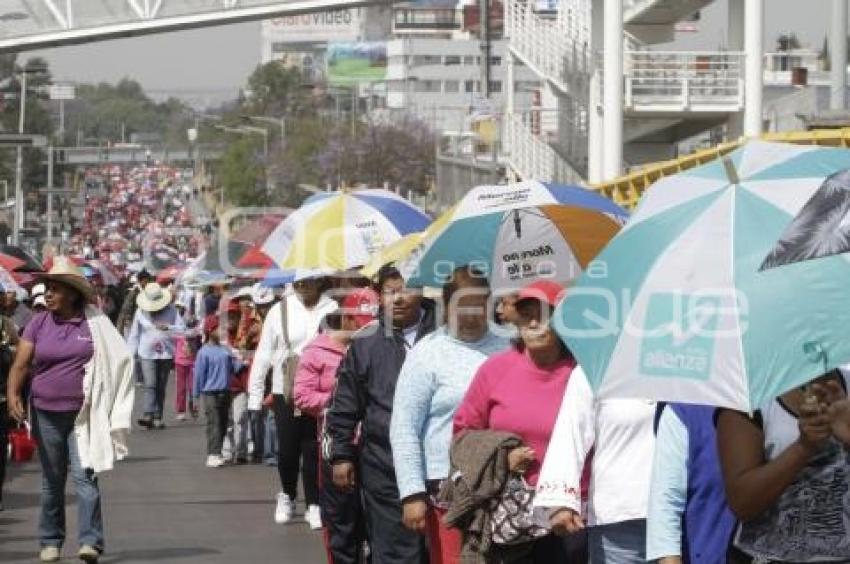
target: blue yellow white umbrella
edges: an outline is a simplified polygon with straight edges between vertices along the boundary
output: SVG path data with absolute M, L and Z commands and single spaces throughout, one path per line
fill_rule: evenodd
M 366 264 L 374 253 L 408 234 L 424 230 L 430 223 L 428 216 L 418 208 L 400 196 L 382 189 L 366 189 L 362 190 L 325 193 L 312 196 L 297 210 L 284 219 L 269 236 L 261 249 L 275 261 L 281 270 L 316 269 L 345 270 Z
M 599 255 L 597 262 L 605 268 L 581 276 L 556 313 L 555 326 L 584 369 L 600 397 L 633 397 L 714 405 L 750 411 L 850 359 L 850 260 L 847 255 L 828 252 L 842 235 L 847 212 L 804 218 L 804 229 L 793 229 L 796 217 L 810 199 L 823 197 L 822 186 L 828 177 L 850 168 L 850 150 L 758 142 L 750 142 L 725 158 L 659 181 L 649 189 L 629 223 Z
M 500 292 L 515 290 L 538 278 L 549 278 L 566 285 L 582 272 L 627 219 L 627 213 L 609 200 L 585 188 L 532 181 L 512 184 L 476 187 L 469 191 L 456 206 L 437 219 L 419 249 L 402 264 L 402 271 L 411 285 L 439 287 L 454 268 L 471 264 L 488 275 L 493 289 Z

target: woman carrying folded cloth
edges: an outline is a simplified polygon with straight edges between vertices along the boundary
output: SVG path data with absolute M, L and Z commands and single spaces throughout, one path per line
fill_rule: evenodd
M 564 293 L 564 289 L 553 281 L 543 280 L 528 285 L 518 293 L 516 304 L 519 340 L 506 351 L 492 356 L 480 366 L 454 417 L 454 437 L 470 430 L 486 430 L 507 432 L 517 436 L 523 443 L 508 453 L 508 468 L 513 475 L 521 475 L 524 481 L 520 487 L 530 491 L 536 486 L 564 393 L 577 362 L 549 325 L 553 310 Z M 544 531 L 536 531 L 537 537 L 517 545 L 500 544 L 496 538 L 484 558 L 488 562 L 515 562 L 547 564 L 556 562 L 566 564 L 585 561 L 585 547 L 582 537 L 559 537 Z

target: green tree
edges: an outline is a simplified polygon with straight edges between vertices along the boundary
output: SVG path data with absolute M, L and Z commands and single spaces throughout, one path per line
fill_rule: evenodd
M 79 135 L 88 144 L 129 141 L 134 133 L 157 134 L 169 146 L 186 146 L 186 130 L 193 121 L 191 109 L 176 98 L 171 98 L 161 103 L 157 103 L 146 95 L 141 85 L 136 81 L 126 78 L 115 84 L 79 85 L 76 99 L 66 103 L 66 130 L 73 135 Z
M 258 205 L 266 200 L 264 181 L 265 176 L 263 163 L 257 159 L 258 152 L 261 148 L 259 141 L 252 137 L 239 137 L 231 141 L 215 168 L 217 178 L 223 187 L 226 199 L 233 204 L 239 206 L 245 206 Z

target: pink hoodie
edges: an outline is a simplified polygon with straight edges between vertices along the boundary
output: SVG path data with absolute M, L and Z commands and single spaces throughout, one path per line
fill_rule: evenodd
M 294 388 L 294 394 L 295 406 L 302 411 L 314 417 L 319 417 L 330 402 L 336 383 L 337 370 L 346 352 L 346 348 L 335 341 L 325 332 L 315 337 L 303 350 L 296 373 Z

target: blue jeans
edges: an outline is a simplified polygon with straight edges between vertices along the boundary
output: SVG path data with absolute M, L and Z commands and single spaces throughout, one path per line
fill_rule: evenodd
M 605 525 L 590 527 L 588 533 L 589 560 L 591 564 L 644 564 L 646 560 L 646 520 L 638 519 Z
M 104 544 L 100 494 L 97 479 L 91 469 L 83 469 L 80 464 L 76 438 L 73 433 L 77 412 L 53 412 L 34 409 L 34 430 L 38 445 L 38 453 L 43 472 L 39 534 L 41 546 L 52 546 L 61 547 L 65 539 L 65 486 L 69 469 L 76 492 L 78 513 L 79 545 L 88 545 L 102 551 Z
M 144 413 L 147 417 L 159 420 L 162 419 L 168 377 L 174 362 L 170 359 L 139 359 L 144 380 Z

